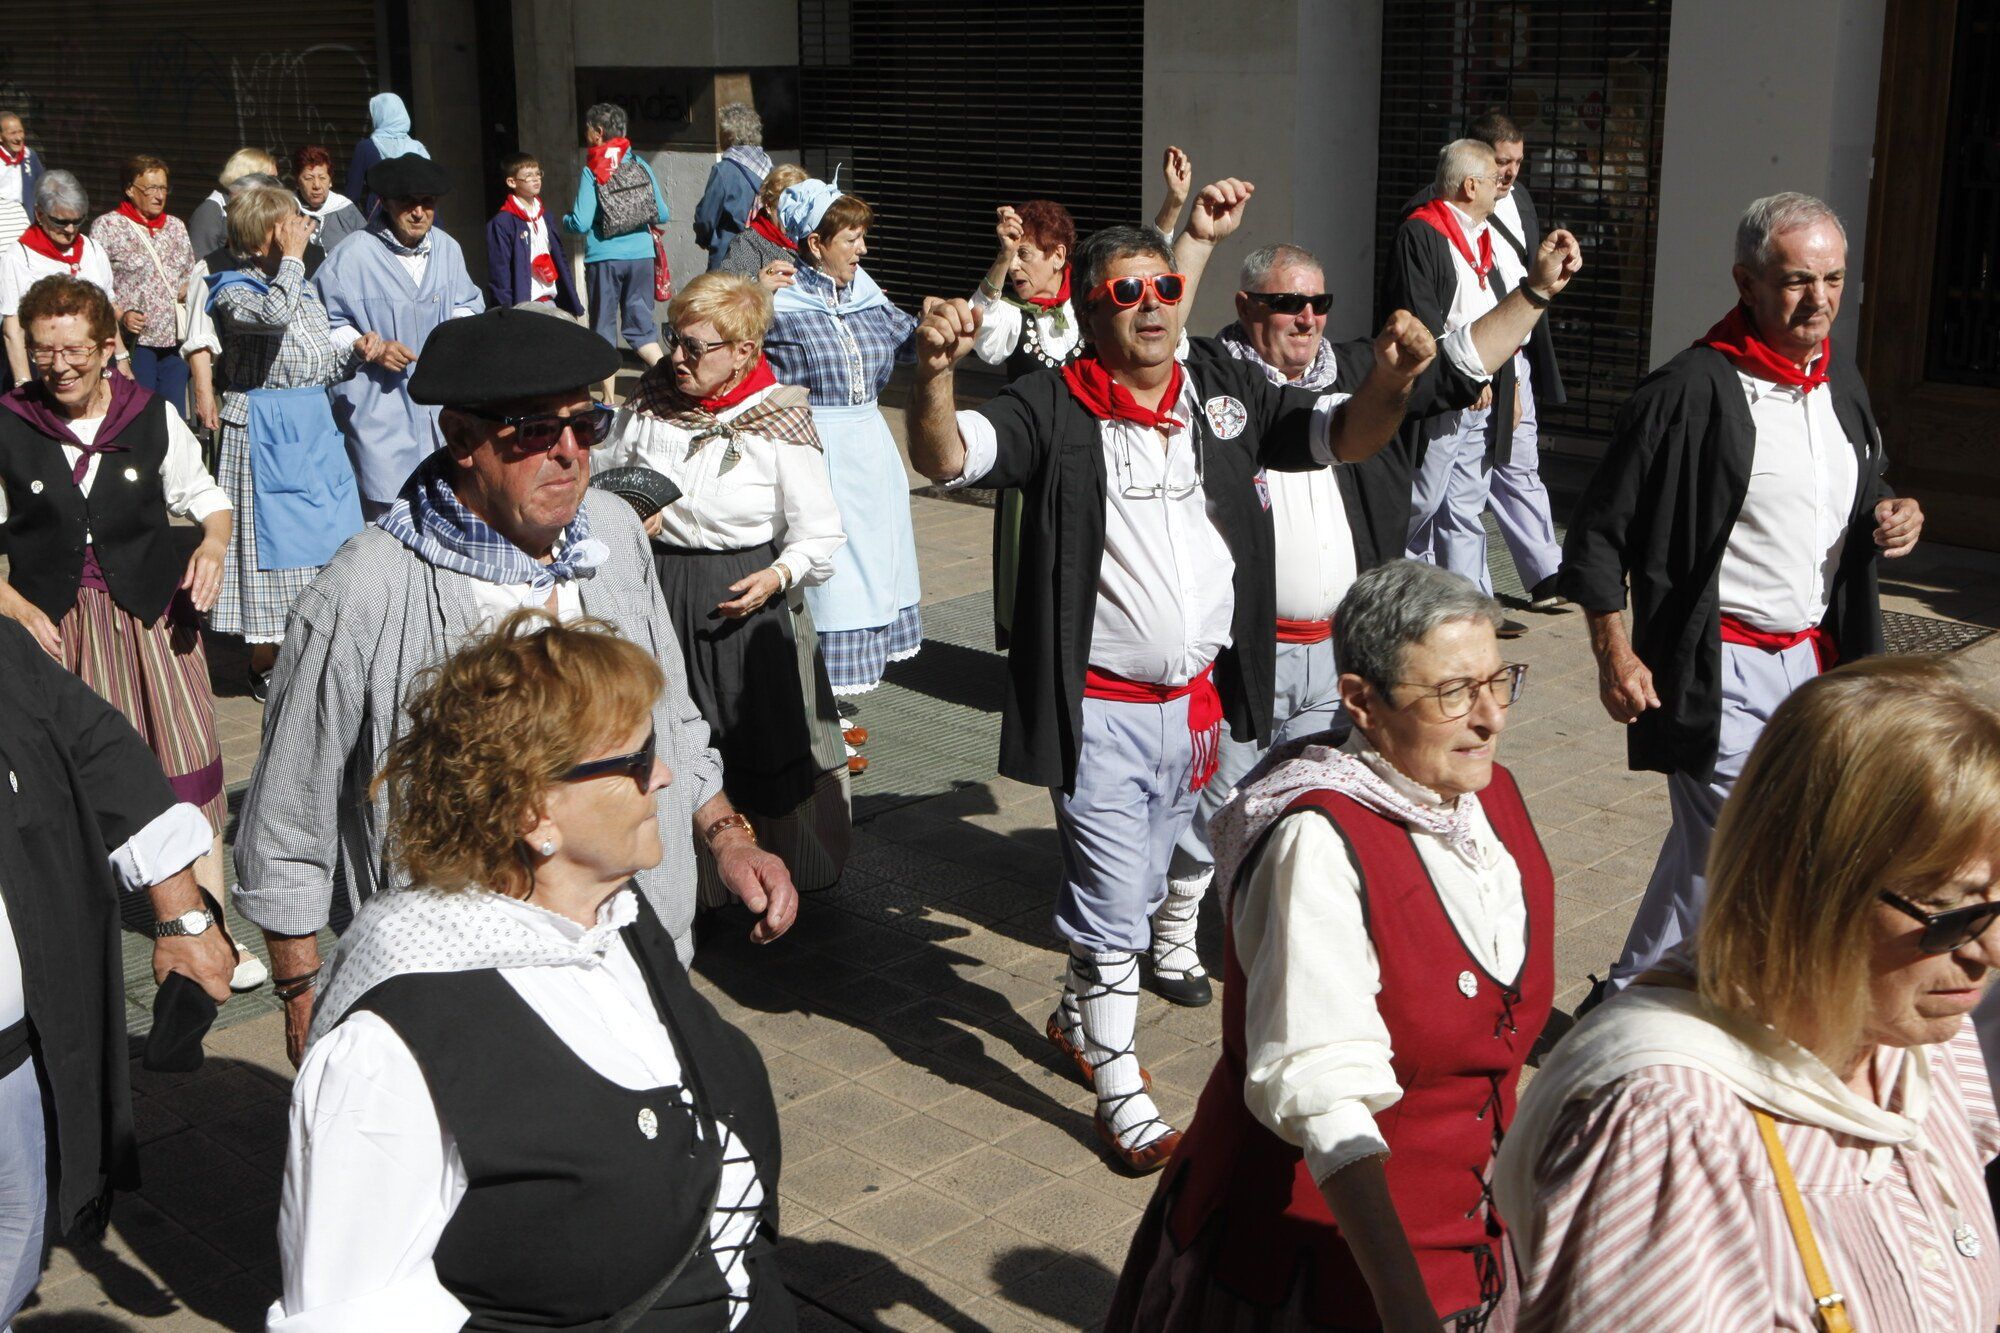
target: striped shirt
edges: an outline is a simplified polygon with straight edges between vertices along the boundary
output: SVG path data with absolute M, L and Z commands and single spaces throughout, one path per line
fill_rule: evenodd
M 1522 1277 L 1517 1329 L 1798 1330 L 1815 1329 L 1813 1300 L 1770 1164 L 1749 1108 L 1721 1079 L 1688 1068 L 1657 1066 L 1637 1071 L 1564 1111 L 1538 1161 L 1537 1197 L 1544 1219 L 1538 1248 Z M 1969 1023 L 1948 1044 L 1877 1052 L 1877 1086 L 1893 1087 L 1902 1058 L 1931 1060 L 1931 1098 L 1922 1147 L 1890 1148 L 1783 1119 L 1777 1126 L 1835 1290 L 1842 1294 L 1854 1328 L 1873 1333 L 1991 1333 L 2000 1314 L 2000 1247 L 1982 1170 L 2000 1150 L 2000 1125 L 1980 1048 Z M 1955 1226 L 1972 1228 L 1963 1247 L 1953 1241 Z

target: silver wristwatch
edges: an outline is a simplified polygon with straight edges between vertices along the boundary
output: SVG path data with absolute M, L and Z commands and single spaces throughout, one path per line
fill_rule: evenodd
M 156 939 L 171 937 L 198 936 L 212 928 L 215 923 L 213 914 L 205 908 L 191 910 L 172 918 L 154 923 L 153 932 Z

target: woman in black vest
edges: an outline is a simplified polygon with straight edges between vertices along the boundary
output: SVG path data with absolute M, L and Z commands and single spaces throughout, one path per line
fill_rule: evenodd
M 280 1231 L 285 1286 L 270 1328 L 375 1326 L 417 1330 L 577 1327 L 786 1333 L 796 1325 L 791 1300 L 769 1258 L 777 1231 L 778 1121 L 768 1079 L 755 1046 L 692 989 L 670 939 L 629 878 L 662 858 L 655 795 L 673 776 L 657 758 L 650 714 L 664 678 L 652 658 L 596 621 L 559 626 L 542 610 L 522 610 L 428 674 L 385 765 L 393 839 L 414 887 L 380 894 L 364 904 L 330 964 L 294 1092 Z M 281 992 L 314 986 L 312 975 L 280 979 Z
M 221 832 L 227 812 L 213 698 L 197 615 L 214 606 L 232 523 L 231 503 L 202 464 L 201 447 L 173 405 L 110 369 L 118 338 L 110 299 L 90 281 L 58 275 L 40 279 L 24 296 L 19 310 L 36 379 L 0 398 L 0 512 L 10 560 L 8 578 L 0 581 L 0 612 L 27 627 L 41 646 L 121 711 L 150 746 L 179 799 L 199 807 L 214 832 L 210 852 L 197 863 L 197 880 L 213 898 L 222 893 Z M 196 520 L 202 539 L 188 558 L 171 532 L 170 517 Z M 237 981 L 245 989 L 262 982 L 264 965 L 246 954 Z

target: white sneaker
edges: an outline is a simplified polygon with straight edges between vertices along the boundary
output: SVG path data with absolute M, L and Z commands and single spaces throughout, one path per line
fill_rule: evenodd
M 241 993 L 252 991 L 263 985 L 269 978 L 270 974 L 267 965 L 253 954 L 239 949 L 238 960 L 229 983 L 232 992 Z

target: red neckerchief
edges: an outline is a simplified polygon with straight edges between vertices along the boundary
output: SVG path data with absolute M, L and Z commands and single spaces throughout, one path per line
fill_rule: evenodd
M 78 274 L 82 263 L 84 238 L 80 230 L 67 251 L 59 248 L 36 221 L 27 227 L 19 237 L 20 243 L 34 252 L 67 265 L 71 277 Z
M 1480 233 L 1479 254 L 1475 257 L 1456 214 L 1446 200 L 1434 199 L 1411 211 L 1410 218 L 1427 223 L 1444 236 L 1475 273 L 1482 289 L 1488 284 L 1486 276 L 1493 266 L 1493 251 L 1490 226 Z
M 1127 389 L 1116 383 L 1098 359 L 1093 355 L 1079 358 L 1062 367 L 1061 374 L 1073 397 L 1092 415 L 1100 420 L 1124 420 L 1171 434 L 1186 428 L 1186 423 L 1172 414 L 1179 401 L 1184 376 L 1182 366 L 1176 361 L 1159 409 L 1148 409 L 1137 403 Z
M 0 147 L 0 166 L 12 167 L 19 166 L 23 164 L 29 150 L 25 144 L 18 155 L 10 155 L 4 147 Z
M 534 223 L 543 216 L 543 207 L 539 199 L 535 200 L 535 211 L 531 214 L 522 206 L 518 198 L 510 192 L 502 203 L 501 211 L 511 213 L 528 223 Z
M 738 405 L 758 392 L 777 383 L 776 378 L 766 359 L 760 354 L 758 361 L 740 384 L 719 396 L 696 400 L 702 410 L 716 416 Z
M 749 224 L 750 230 L 788 251 L 797 252 L 798 244 L 787 236 L 769 215 L 760 212 Z
M 606 139 L 587 148 L 587 165 L 598 184 L 606 183 L 629 152 L 631 147 L 629 140 L 623 137 Z
M 149 218 L 139 211 L 128 199 L 120 202 L 116 210 L 120 215 L 150 231 L 157 231 L 166 225 L 169 216 L 163 209 L 156 217 Z
M 1740 372 L 1809 392 L 1828 382 L 1827 368 L 1830 360 L 1830 340 L 1823 340 L 1813 370 L 1805 370 L 1777 352 L 1760 338 L 1746 310 L 1739 304 L 1693 345 L 1710 347 L 1722 353 Z
M 553 287 L 557 285 L 558 269 L 552 254 L 546 252 L 532 257 L 530 267 L 534 280 L 544 286 Z M 523 207 L 517 197 L 510 192 L 501 205 L 501 212 L 511 214 L 522 220 L 532 233 L 533 226 L 542 220 L 545 211 L 539 199 L 535 200 L 535 210 L 532 215 Z
M 1071 276 L 1069 267 L 1065 266 L 1057 293 L 1051 297 L 1029 296 L 1021 299 L 1045 312 L 1055 308 L 1069 301 L 1071 293 Z

